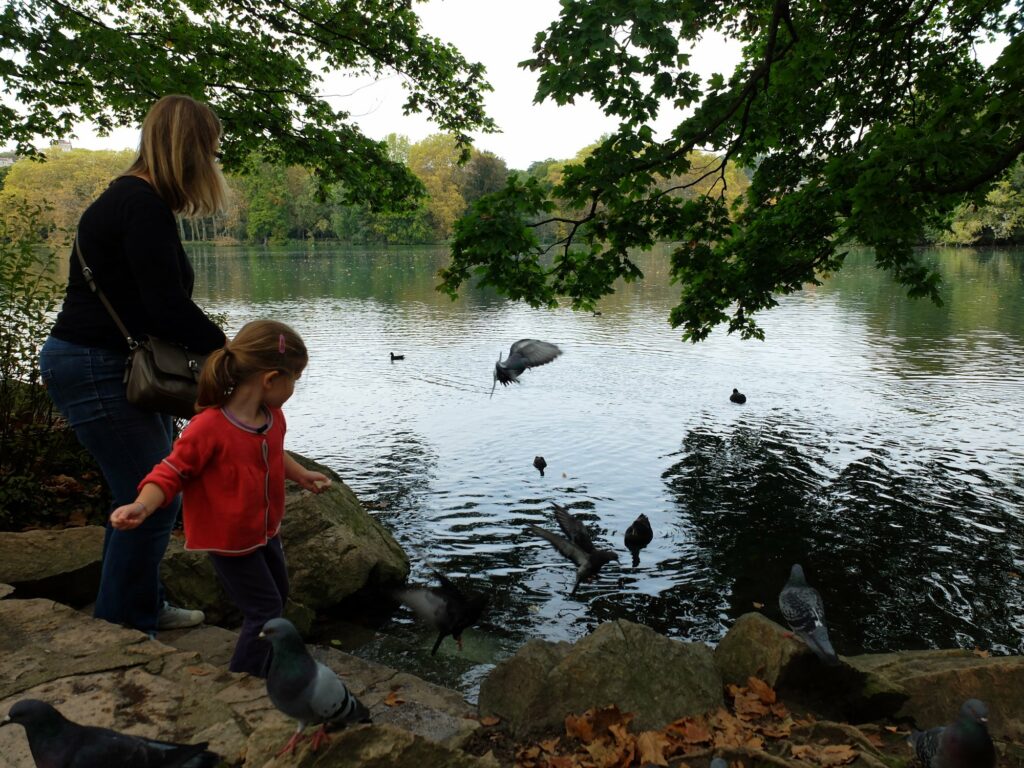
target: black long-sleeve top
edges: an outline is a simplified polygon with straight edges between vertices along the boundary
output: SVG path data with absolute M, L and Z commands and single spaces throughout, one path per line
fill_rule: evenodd
M 173 213 L 148 182 L 136 176 L 118 177 L 86 210 L 80 220 L 78 232 L 82 254 L 96 281 L 133 337 L 138 341 L 151 335 L 180 343 L 199 353 L 206 353 L 225 345 L 224 334 L 191 299 L 195 275 L 180 241 Z M 72 251 L 67 289 L 63 305 L 51 333 L 57 338 L 80 345 L 127 351 L 127 342 L 96 294 L 89 289 L 76 254 Z

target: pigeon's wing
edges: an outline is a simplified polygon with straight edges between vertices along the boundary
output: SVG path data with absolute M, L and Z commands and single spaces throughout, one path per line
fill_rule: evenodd
M 584 524 L 576 517 L 570 513 L 566 507 L 554 504 L 556 520 L 568 539 L 586 553 L 594 552 L 594 546 Z
M 563 537 L 534 525 L 528 525 L 527 530 L 547 540 L 564 556 L 573 562 L 579 567 L 585 565 L 588 561 L 588 554 L 582 549 Z
M 357 718 L 353 717 L 362 707 L 335 672 L 324 664 L 317 662 L 317 674 L 310 691 L 309 706 L 315 718 L 313 722 L 323 723 L 328 721 L 347 722 Z
M 787 586 L 781 592 L 779 598 L 779 604 L 781 612 L 793 630 L 800 633 L 811 634 L 817 626 L 825 626 L 825 613 L 822 598 L 814 587 L 793 587 Z
M 944 727 L 938 727 L 923 731 L 913 731 L 907 741 L 913 748 L 916 756 L 924 768 L 933 768 L 937 765 L 935 761 L 939 753 Z
M 395 593 L 398 600 L 413 610 L 418 617 L 435 628 L 439 628 L 447 611 L 447 606 L 445 598 L 432 589 L 426 588 L 410 588 Z
M 78 741 L 78 747 L 71 762 L 65 764 L 70 768 L 96 768 L 100 766 L 123 766 L 127 768 L 206 768 L 219 765 L 220 757 L 206 750 L 207 743 L 191 745 L 177 744 L 133 736 L 102 728 L 82 727 L 81 737 Z
M 522 339 L 512 344 L 508 358 L 518 357 L 526 368 L 534 367 L 546 364 L 554 360 L 563 353 L 555 344 L 533 339 Z

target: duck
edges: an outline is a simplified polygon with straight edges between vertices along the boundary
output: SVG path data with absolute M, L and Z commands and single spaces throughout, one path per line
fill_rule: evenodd
M 744 404 L 746 401 L 746 396 L 738 391 L 736 388 L 734 388 L 729 398 L 731 402 L 738 404 Z

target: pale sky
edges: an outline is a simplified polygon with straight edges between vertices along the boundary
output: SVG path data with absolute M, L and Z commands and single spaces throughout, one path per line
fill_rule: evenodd
M 566 159 L 614 128 L 615 121 L 603 115 L 593 103 L 583 101 L 560 108 L 550 102 L 533 105 L 537 79 L 533 73 L 517 67 L 518 62 L 531 57 L 534 36 L 556 19 L 560 6 L 558 0 L 523 0 L 517 4 L 506 0 L 431 0 L 416 5 L 424 31 L 456 46 L 468 61 L 483 63 L 487 69 L 486 78 L 495 90 L 485 96 L 487 111 L 503 132 L 496 134 L 474 136 L 477 148 L 494 152 L 512 168 L 524 169 L 533 161 L 549 158 Z M 334 107 L 348 111 L 366 135 L 380 140 L 393 131 L 416 142 L 439 130 L 422 115 L 402 116 L 404 93 L 399 75 L 386 76 L 376 82 L 337 75 L 324 80 L 322 93 L 339 95 L 330 99 Z M 704 40 L 695 51 L 690 66 L 705 78 L 716 71 L 729 76 L 740 56 L 738 44 L 717 37 Z M 75 147 L 91 149 L 135 149 L 138 137 L 138 127 L 119 129 L 107 137 L 97 137 L 89 125 L 83 125 L 71 142 Z M 681 115 L 666 109 L 654 126 L 661 139 L 678 123 Z M 1006 42 L 978 46 L 979 59 L 988 66 Z
M 570 158 L 616 126 L 592 102 L 559 107 L 550 102 L 533 105 L 536 83 L 535 73 L 516 67 L 517 63 L 532 56 L 532 45 L 537 32 L 547 27 L 557 16 L 560 6 L 558 0 L 524 0 L 518 4 L 502 0 L 432 0 L 416 5 L 424 31 L 456 46 L 468 61 L 483 63 L 494 91 L 486 95 L 486 109 L 503 133 L 474 136 L 477 148 L 491 151 L 506 160 L 510 168 L 525 168 L 534 160 Z M 391 132 L 407 135 L 414 143 L 439 130 L 422 115 L 402 116 L 404 92 L 397 74 L 375 82 L 338 76 L 324 81 L 323 93 L 350 95 L 329 99 L 334 107 L 348 111 L 366 135 L 379 140 Z M 719 40 L 702 45 L 694 61 L 694 68 L 705 76 L 713 72 L 730 73 L 740 53 L 737 45 Z M 84 124 L 72 144 L 75 148 L 100 149 L 135 148 L 138 137 L 137 127 L 116 130 L 108 137 L 98 137 Z M 675 125 L 678 117 L 668 116 L 664 123 L 666 131 Z

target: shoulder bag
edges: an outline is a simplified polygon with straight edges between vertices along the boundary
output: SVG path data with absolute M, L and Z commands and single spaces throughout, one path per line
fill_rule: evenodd
M 90 288 L 99 298 L 128 343 L 129 350 L 124 377 L 127 401 L 136 406 L 181 418 L 188 419 L 195 415 L 199 375 L 207 356 L 190 351 L 185 346 L 151 336 L 143 342 L 133 338 L 103 292 L 96 283 L 91 270 L 86 263 L 76 235 L 75 250 L 86 281 Z

